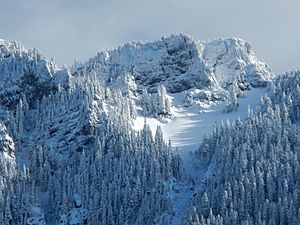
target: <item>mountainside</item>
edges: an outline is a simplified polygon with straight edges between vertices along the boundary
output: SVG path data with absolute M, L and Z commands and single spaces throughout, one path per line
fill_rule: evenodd
M 107 225 L 186 224 L 197 225 L 208 224 L 225 225 L 299 224 L 300 216 L 298 196 L 300 192 L 297 175 L 300 170 L 299 162 L 300 72 L 296 71 L 277 78 L 266 64 L 258 59 L 247 42 L 236 38 L 215 40 L 208 42 L 196 41 L 187 35 L 179 34 L 148 43 L 132 42 L 112 50 L 100 52 L 86 62 L 77 62 L 69 68 L 58 68 L 55 63 L 44 58 L 37 49 L 27 50 L 20 43 L 0 40 L 0 224 L 41 225 Z M 259 105 L 255 112 L 247 109 L 248 105 L 254 108 Z M 223 123 L 229 118 L 235 122 Z M 222 206 L 217 205 L 222 197 Z

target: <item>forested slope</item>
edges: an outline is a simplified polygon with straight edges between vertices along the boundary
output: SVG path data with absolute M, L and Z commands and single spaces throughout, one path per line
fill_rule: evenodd
M 261 103 L 255 112 L 250 108 L 245 122 L 238 120 L 232 122 L 228 121 L 220 127 L 215 127 L 214 131 L 209 137 L 205 139 L 200 147 L 195 153 L 201 164 L 207 172 L 203 183 L 204 189 L 200 192 L 196 193 L 191 205 L 190 213 L 185 224 L 241 224 L 245 225 L 256 224 L 288 224 L 295 225 L 300 223 L 300 182 L 299 178 L 300 170 L 300 131 L 296 124 L 300 117 L 300 72 L 292 72 L 275 80 L 270 86 L 269 96 L 263 97 Z

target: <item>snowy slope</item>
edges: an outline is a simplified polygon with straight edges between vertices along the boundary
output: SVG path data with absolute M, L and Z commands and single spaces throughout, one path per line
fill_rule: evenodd
M 212 130 L 215 124 L 220 124 L 223 120 L 225 123 L 227 119 L 235 120 L 239 117 L 242 118 L 246 115 L 248 107 L 254 108 L 260 101 L 262 96 L 266 93 L 266 88 L 261 88 L 257 89 L 253 89 L 247 93 L 246 97 L 240 99 L 238 110 L 227 114 L 223 112 L 224 106 L 224 102 L 220 101 L 220 102 L 213 103 L 204 107 L 197 105 L 186 107 L 184 105 L 183 93 L 174 94 L 173 101 L 173 118 L 164 120 L 152 118 L 146 118 L 146 121 L 150 126 L 153 132 L 155 131 L 157 126 L 161 126 L 166 140 L 171 140 L 173 147 L 178 147 L 182 155 L 186 155 L 185 149 L 192 150 L 199 146 L 202 140 L 203 136 L 209 134 Z M 137 130 L 141 130 L 144 125 L 144 117 L 137 117 L 134 123 L 134 128 Z
M 215 125 L 219 125 L 227 120 L 234 120 L 239 118 L 243 120 L 247 114 L 248 107 L 254 108 L 260 103 L 261 99 L 267 92 L 266 88 L 258 88 L 247 92 L 247 96 L 240 99 L 239 106 L 237 110 L 230 113 L 229 114 L 223 113 L 224 106 L 224 102 L 219 102 L 204 106 L 194 105 L 187 107 L 184 106 L 184 93 L 180 93 L 172 95 L 173 97 L 173 118 L 165 120 L 162 123 L 161 119 L 151 118 L 146 118 L 146 122 L 151 128 L 154 134 L 157 126 L 161 126 L 162 128 L 165 140 L 171 140 L 173 147 L 177 148 L 182 158 L 184 170 L 187 177 L 187 182 L 175 184 L 169 196 L 172 202 L 174 215 L 167 217 L 170 224 L 177 225 L 181 224 L 189 205 L 193 195 L 195 193 L 201 189 L 201 182 L 207 171 L 201 171 L 197 165 L 199 164 L 193 155 L 193 153 L 200 145 L 204 136 L 211 133 Z M 140 131 L 143 127 L 145 117 L 138 117 L 134 122 L 134 128 Z

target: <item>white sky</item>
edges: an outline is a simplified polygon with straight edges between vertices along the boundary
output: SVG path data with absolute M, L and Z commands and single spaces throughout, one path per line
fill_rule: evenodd
M 131 40 L 155 40 L 173 33 L 186 33 L 192 35 L 195 39 L 208 40 L 223 37 L 240 37 L 250 42 L 258 57 L 270 65 L 274 72 L 282 72 L 294 68 L 300 68 L 300 0 L 294 0 L 172 0 L 48 0 L 0 0 L 0 38 L 20 41 L 28 48 L 36 47 L 47 57 L 53 57 L 58 64 L 70 64 L 76 59 L 84 60 L 96 54 L 97 50 L 110 49 Z

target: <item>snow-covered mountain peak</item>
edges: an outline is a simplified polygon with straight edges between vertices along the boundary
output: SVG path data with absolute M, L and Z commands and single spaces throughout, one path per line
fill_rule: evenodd
M 203 88 L 209 85 L 214 81 L 210 78 L 204 62 L 200 57 L 196 43 L 186 36 L 182 35 L 175 35 L 153 42 L 145 43 L 135 42 L 126 44 L 113 50 L 101 52 L 83 64 L 74 65 L 72 71 L 75 76 L 84 74 L 84 71 L 95 71 L 108 85 L 113 83 L 125 74 L 132 74 L 139 90 L 145 88 L 151 92 L 155 92 L 158 84 L 164 84 L 167 88 L 169 92 L 178 92 L 192 88 Z
M 194 40 L 191 36 L 183 34 L 174 34 L 168 37 L 164 37 L 159 40 L 145 43 L 139 42 L 128 43 L 112 50 L 108 50 L 98 53 L 95 57 L 91 58 L 86 62 L 73 65 L 72 69 L 72 73 L 76 76 L 93 71 L 108 85 L 112 84 L 126 74 L 131 74 L 136 82 L 138 90 L 146 88 L 149 92 L 155 92 L 158 85 L 162 84 L 166 86 L 167 90 L 172 93 L 176 93 L 194 88 L 205 90 L 212 90 L 222 88 L 227 88 L 235 79 L 245 87 L 249 86 L 256 87 L 266 86 L 266 82 L 274 76 L 268 66 L 257 58 L 251 48 L 249 43 L 238 38 L 222 39 L 206 42 Z

